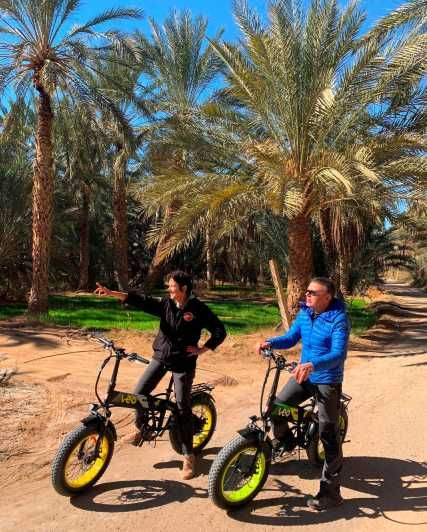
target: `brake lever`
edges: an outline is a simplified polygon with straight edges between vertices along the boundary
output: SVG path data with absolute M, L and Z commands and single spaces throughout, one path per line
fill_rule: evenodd
M 266 349 L 261 349 L 261 354 L 263 358 L 271 358 L 273 354 L 273 352 L 271 348 L 264 348 Z
M 294 361 L 289 364 L 288 363 L 287 371 L 290 373 L 292 373 L 298 365 L 298 363 Z
M 148 361 L 142 357 L 141 357 L 136 353 L 129 353 L 131 354 L 127 355 L 127 358 L 129 361 L 141 364 L 148 364 Z

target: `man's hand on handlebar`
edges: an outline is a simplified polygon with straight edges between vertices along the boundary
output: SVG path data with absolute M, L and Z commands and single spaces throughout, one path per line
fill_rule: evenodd
M 293 362 L 291 363 L 286 363 L 284 368 L 292 374 L 299 385 L 306 380 L 307 380 L 311 372 L 314 371 L 314 367 L 311 362 L 307 363 L 301 363 Z M 272 355 L 271 346 L 269 342 L 264 341 L 256 344 L 256 352 L 266 357 L 270 357 Z
M 262 350 L 271 348 L 270 343 L 269 343 L 265 341 L 261 342 L 258 342 L 256 345 L 256 351 L 258 354 L 262 354 Z

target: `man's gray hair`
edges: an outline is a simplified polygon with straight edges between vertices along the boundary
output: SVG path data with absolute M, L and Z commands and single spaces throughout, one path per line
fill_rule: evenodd
M 320 284 L 325 287 L 328 293 L 333 297 L 335 297 L 336 291 L 335 285 L 333 281 L 329 278 L 325 277 L 315 277 L 311 279 L 311 283 L 312 282 Z

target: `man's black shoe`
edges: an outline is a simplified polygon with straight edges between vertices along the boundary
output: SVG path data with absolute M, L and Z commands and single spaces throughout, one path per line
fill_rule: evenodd
M 335 495 L 327 494 L 323 494 L 319 492 L 315 497 L 309 498 L 307 502 L 307 506 L 318 511 L 322 511 L 342 505 L 344 501 L 340 494 L 333 494 Z

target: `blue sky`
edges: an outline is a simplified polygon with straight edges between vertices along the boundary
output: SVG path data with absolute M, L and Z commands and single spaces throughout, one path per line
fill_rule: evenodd
M 232 10 L 233 0 L 104 0 L 100 1 L 94 0 L 82 0 L 81 6 L 68 21 L 73 24 L 80 24 L 84 22 L 106 10 L 119 7 L 130 7 L 142 9 L 144 13 L 144 19 L 136 21 L 118 21 L 109 23 L 108 27 L 120 28 L 125 31 L 130 31 L 136 28 L 145 33 L 149 33 L 148 17 L 154 18 L 160 24 L 172 10 L 189 10 L 195 15 L 201 15 L 208 18 L 208 36 L 214 36 L 220 28 L 224 29 L 223 38 L 227 40 L 235 40 L 240 36 L 233 19 Z M 403 0 L 359 0 L 359 5 L 367 14 L 367 19 L 365 25 L 365 30 L 372 26 L 374 22 L 403 3 Z M 267 0 L 249 0 L 249 5 L 254 8 L 260 13 L 265 13 Z M 13 96 L 9 86 L 3 95 Z M 303 0 L 306 5 L 311 0 Z
M 214 35 L 219 28 L 224 28 L 225 32 L 224 37 L 228 39 L 235 39 L 238 34 L 232 16 L 232 0 L 129 0 L 129 2 L 121 0 L 105 0 L 101 2 L 87 0 L 77 14 L 78 18 L 75 22 L 80 22 L 104 10 L 116 7 L 137 7 L 143 10 L 146 17 L 152 17 L 158 22 L 162 21 L 172 9 L 188 9 L 195 15 L 203 15 L 209 19 L 209 35 Z M 360 0 L 360 7 L 366 11 L 368 16 L 365 26 L 369 27 L 379 18 L 404 3 L 398 0 Z M 249 0 L 249 4 L 256 8 L 258 12 L 264 12 L 267 1 L 263 0 Z M 144 20 L 137 23 L 138 28 L 147 31 L 147 22 Z M 135 23 L 127 22 L 119 26 L 131 28 L 135 27 Z

